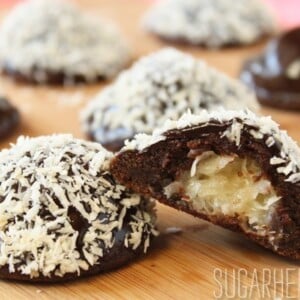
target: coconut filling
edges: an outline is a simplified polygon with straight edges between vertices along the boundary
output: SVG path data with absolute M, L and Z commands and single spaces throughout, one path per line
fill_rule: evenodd
M 201 213 L 218 216 L 223 215 L 232 217 L 237 216 L 243 229 L 263 233 L 264 230 L 268 228 L 276 203 L 280 198 L 276 194 L 269 180 L 266 179 L 262 170 L 254 160 L 249 158 L 241 158 L 236 155 L 218 155 L 211 151 L 203 153 L 195 158 L 190 171 L 187 171 L 181 174 L 178 180 L 165 187 L 164 191 L 166 196 L 169 197 L 176 194 L 180 194 L 181 198 L 189 202 L 193 209 Z

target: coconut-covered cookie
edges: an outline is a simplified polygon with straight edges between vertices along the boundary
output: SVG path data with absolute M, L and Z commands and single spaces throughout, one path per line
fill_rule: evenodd
M 5 18 L 0 29 L 0 66 L 3 72 L 19 80 L 37 83 L 70 84 L 77 82 L 88 82 L 110 78 L 118 73 L 129 61 L 129 53 L 127 45 L 116 28 L 108 22 L 83 13 L 80 9 L 63 0 L 30 0 L 18 5 Z
M 0 138 L 4 138 L 8 135 L 16 128 L 20 121 L 20 115 L 17 109 L 4 97 L 0 97 Z
M 263 36 L 275 32 L 275 21 L 268 10 L 261 1 L 256 0 L 164 0 L 157 3 L 146 15 L 144 21 L 144 25 L 146 29 L 163 38 L 169 40 L 189 43 L 196 45 L 203 45 L 211 48 L 215 48 L 230 45 L 249 44 L 254 42 Z
M 150 133 L 153 129 L 162 125 L 168 118 L 177 120 L 188 108 L 194 113 L 198 113 L 204 109 L 213 110 L 223 107 L 230 109 L 243 109 L 247 107 L 255 111 L 259 108 L 256 99 L 253 93 L 241 83 L 210 67 L 204 62 L 193 57 L 171 48 L 166 48 L 143 58 L 136 62 L 133 67 L 121 73 L 116 81 L 99 93 L 87 106 L 82 113 L 82 122 L 84 130 L 90 138 L 101 143 L 106 148 L 115 151 L 121 148 L 125 140 L 133 137 L 135 133 Z
M 0 278 L 51 282 L 77 278 L 113 269 L 125 264 L 148 249 L 152 237 L 157 234 L 154 227 L 155 217 L 152 202 L 128 191 L 125 187 L 117 183 L 109 170 L 110 153 L 103 149 L 101 145 L 76 139 L 69 135 L 56 135 L 34 138 L 19 138 L 15 146 L 0 152 L 0 258 Z
M 168 121 L 162 128 L 155 131 L 152 135 L 140 134 L 123 149 L 112 162 L 111 170 L 118 180 L 134 191 L 144 195 L 151 196 L 166 204 L 235 231 L 241 232 L 257 243 L 281 255 L 300 260 L 300 147 L 268 117 L 259 117 L 250 112 L 222 111 L 213 113 L 203 112 L 198 115 L 186 114 L 177 121 Z

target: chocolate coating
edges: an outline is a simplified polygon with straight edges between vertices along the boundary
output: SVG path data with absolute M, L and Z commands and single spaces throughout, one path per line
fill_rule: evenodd
M 33 70 L 28 73 L 24 73 L 19 71 L 12 67 L 7 63 L 2 66 L 2 73 L 14 79 L 16 82 L 34 84 L 39 84 L 60 85 L 64 85 L 64 84 L 68 85 L 84 83 L 89 83 L 85 77 L 79 74 L 71 77 L 63 72 L 55 72 L 48 70 L 38 70 L 43 73 L 43 78 L 37 76 L 37 70 Z M 92 81 L 103 81 L 107 79 L 105 76 L 100 75 Z
M 8 100 L 2 97 L 0 97 L 0 138 L 4 138 L 5 137 L 9 134 L 16 128 L 19 123 L 20 119 L 20 116 L 18 110 L 13 106 L 11 104 Z
M 109 129 L 105 127 L 100 127 L 95 130 L 88 133 L 88 137 L 93 141 L 99 142 L 103 147 L 110 151 L 115 152 L 119 151 L 124 145 L 125 144 L 125 140 L 134 138 L 135 133 L 134 133 L 126 128 L 123 128 Z
M 241 72 L 241 79 L 256 92 L 259 101 L 263 104 L 279 108 L 300 110 L 300 75 L 299 70 L 300 48 L 300 27 L 299 27 L 285 33 L 277 38 L 271 41 L 264 52 L 259 56 L 252 58 L 245 62 Z M 296 70 L 292 70 L 293 65 Z
M 125 247 L 124 244 L 125 235 L 130 231 L 129 227 L 125 227 L 119 231 L 115 233 L 115 240 L 114 247 L 107 251 L 101 260 L 101 264 L 95 265 L 87 270 L 81 270 L 80 274 L 80 278 L 90 276 L 120 268 L 136 259 L 144 253 L 141 248 L 134 250 Z M 0 279 L 23 281 L 44 283 L 48 283 L 63 282 L 73 280 L 79 278 L 78 273 L 67 273 L 62 277 L 52 274 L 51 277 L 40 276 L 38 277 L 32 278 L 28 275 L 21 274 L 20 272 L 10 273 L 7 266 L 3 266 L 5 267 L 0 268 Z

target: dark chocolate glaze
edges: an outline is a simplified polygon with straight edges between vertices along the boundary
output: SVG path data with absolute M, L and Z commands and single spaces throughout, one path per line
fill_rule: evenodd
M 195 42 L 191 43 L 191 41 L 185 37 L 181 35 L 173 36 L 168 36 L 170 37 L 160 35 L 150 32 L 152 36 L 157 38 L 163 42 L 170 44 L 174 47 L 183 47 L 188 45 L 189 47 L 193 47 L 203 49 L 208 49 L 208 50 L 212 49 L 215 51 L 224 49 L 227 50 L 239 48 L 245 48 L 250 46 L 247 42 L 246 44 L 234 39 L 226 41 L 227 42 L 224 41 L 221 46 L 220 44 L 219 46 L 214 48 L 210 46 L 207 45 L 206 41 L 202 41 L 197 43 Z M 268 37 L 268 34 L 263 34 L 255 41 L 251 42 L 251 45 L 257 45 L 264 42 Z
M 78 74 L 71 77 L 63 72 L 62 71 L 56 72 L 49 70 L 42 70 L 46 76 L 43 81 L 37 80 L 39 79 L 35 76 L 35 72 L 39 69 L 37 68 L 33 69 L 32 71 L 27 74 L 16 69 L 10 66 L 11 65 L 7 63 L 2 66 L 2 73 L 14 79 L 16 82 L 34 84 L 40 84 L 59 85 L 70 84 L 90 83 L 83 75 Z M 94 82 L 106 80 L 107 79 L 104 75 L 100 75 L 95 78 Z
M 20 119 L 20 115 L 17 109 L 13 106 L 11 104 L 8 100 L 2 97 L 0 97 L 0 138 L 4 138 L 5 137 L 9 134 L 16 128 L 19 123 Z
M 287 32 L 270 42 L 264 52 L 259 56 L 252 58 L 245 62 L 240 75 L 242 80 L 255 91 L 259 101 L 263 104 L 279 108 L 296 110 L 300 110 L 300 75 L 292 78 L 287 75 L 287 70 L 293 62 L 300 60 L 300 27 L 299 27 Z
M 6 279 L 20 281 L 27 281 L 33 283 L 37 282 L 42 283 L 48 283 L 63 282 L 72 280 L 93 275 L 113 270 L 121 267 L 129 263 L 143 254 L 143 250 L 140 246 L 138 249 L 134 250 L 125 247 L 124 244 L 125 235 L 131 230 L 127 224 L 120 230 L 116 232 L 114 236 L 115 240 L 114 246 L 110 250 L 105 252 L 104 256 L 101 259 L 101 263 L 90 266 L 88 270 L 80 270 L 80 274 L 74 273 L 67 273 L 62 277 L 51 274 L 51 277 L 46 277 L 41 275 L 38 277 L 30 278 L 30 276 L 22 274 L 19 272 L 10 273 L 7 266 L 0 268 L 0 279 Z
M 124 127 L 120 127 L 113 129 L 107 127 L 100 123 L 96 130 L 91 130 L 91 126 L 89 126 L 88 138 L 94 141 L 99 142 L 103 147 L 110 151 L 115 152 L 119 151 L 124 145 L 125 140 L 133 138 L 136 133 L 132 130 L 128 128 Z M 116 110 L 116 111 L 120 110 L 118 106 L 114 105 L 109 106 L 103 109 L 103 114 L 110 110 Z M 86 121 L 90 124 L 93 122 L 94 115 L 90 115 L 92 116 Z M 119 113 L 122 114 L 121 110 Z M 126 116 L 123 117 L 126 118 Z
M 93 131 L 89 132 L 88 137 L 93 141 L 99 142 L 103 147 L 110 151 L 115 152 L 119 151 L 124 145 L 125 141 L 125 140 L 134 138 L 134 133 L 133 133 L 125 128 L 107 129 L 109 128 L 100 127 Z
M 262 140 L 256 139 L 249 133 L 250 127 L 244 126 L 239 147 L 222 135 L 231 123 L 211 122 L 204 126 L 196 126 L 180 130 L 173 130 L 166 133 L 166 139 L 150 146 L 142 151 L 132 150 L 120 152 L 113 160 L 111 166 L 112 173 L 122 183 L 136 192 L 155 198 L 163 203 L 196 216 L 210 221 L 216 224 L 234 231 L 242 232 L 252 240 L 265 247 L 281 255 L 300 260 L 300 185 L 285 181 L 286 177 L 275 170 L 279 165 L 275 166 L 270 164 L 270 160 L 274 155 L 280 157 L 280 147 L 275 143 L 272 147 L 267 147 L 265 142 L 268 136 L 264 136 Z M 258 234 L 242 225 L 238 216 L 212 215 L 197 212 L 189 202 L 176 195 L 169 198 L 164 194 L 164 187 L 178 178 L 183 172 L 190 170 L 194 157 L 206 151 L 213 151 L 217 154 L 222 155 L 236 154 L 242 158 L 248 157 L 256 161 L 261 168 L 264 176 L 270 181 L 275 190 L 277 195 L 281 197 L 273 213 L 272 219 L 265 235 Z M 269 240 L 271 230 L 282 234 L 277 235 L 274 242 L 276 246 Z

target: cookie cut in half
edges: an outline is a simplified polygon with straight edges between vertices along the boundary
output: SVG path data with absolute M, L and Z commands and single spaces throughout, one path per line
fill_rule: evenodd
M 18 80 L 36 83 L 61 84 L 73 84 L 79 82 L 91 82 L 113 77 L 124 67 L 128 64 L 130 56 L 127 44 L 119 32 L 110 22 L 100 19 L 95 16 L 83 13 L 79 8 L 64 0 L 29 0 L 16 6 L 5 18 L 0 29 L 0 67 L 3 72 Z
M 163 0 L 154 5 L 146 15 L 143 21 L 145 29 L 167 40 L 205 46 L 209 48 L 216 48 L 233 45 L 247 45 L 255 42 L 263 36 L 274 33 L 276 29 L 276 22 L 263 2 L 258 0 Z
M 128 191 L 125 187 L 117 183 L 109 170 L 110 154 L 98 144 L 76 139 L 69 135 L 56 135 L 34 138 L 20 137 L 15 145 L 0 152 L 0 258 L 0 278 L 42 282 L 52 282 L 73 279 L 114 269 L 131 261 L 138 255 L 146 252 L 152 239 L 157 233 L 154 226 L 155 216 L 152 201 Z
M 108 149 L 114 151 L 118 150 L 123 146 L 126 139 L 131 138 L 137 133 L 150 133 L 156 128 L 161 126 L 168 119 L 178 119 L 188 108 L 194 113 L 199 113 L 202 109 L 215 110 L 221 107 L 236 110 L 248 108 L 255 111 L 259 108 L 255 95 L 243 84 L 210 67 L 203 61 L 171 48 L 166 48 L 145 57 L 136 62 L 133 67 L 121 73 L 115 82 L 99 93 L 87 106 L 82 113 L 81 119 L 84 131 L 91 139 L 99 142 Z
M 185 114 L 177 121 L 168 121 L 161 129 L 154 131 L 153 135 L 139 134 L 112 160 L 111 170 L 118 180 L 132 190 L 141 194 L 153 197 L 170 206 L 207 220 L 231 230 L 241 232 L 257 243 L 281 255 L 300 260 L 300 150 L 297 144 L 268 117 L 259 117 L 250 112 L 227 111 L 210 113 L 204 111 L 198 115 Z

